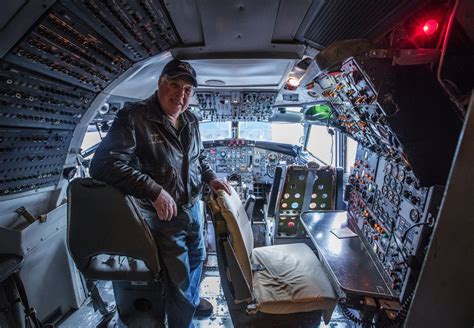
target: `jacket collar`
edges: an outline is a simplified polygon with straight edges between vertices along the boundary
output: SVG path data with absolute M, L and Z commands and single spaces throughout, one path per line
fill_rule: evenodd
M 145 100 L 147 107 L 147 111 L 146 116 L 147 120 L 148 120 L 164 124 L 165 114 L 160 104 L 158 98 L 156 90 L 149 98 Z M 189 108 L 182 115 L 185 124 L 190 124 L 195 123 L 196 119 L 194 115 L 188 112 Z

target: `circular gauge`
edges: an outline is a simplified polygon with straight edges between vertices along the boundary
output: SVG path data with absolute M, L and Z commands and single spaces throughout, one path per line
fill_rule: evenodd
M 400 170 L 397 177 L 398 181 L 403 182 L 405 178 L 405 172 L 402 168 L 402 170 Z
M 392 190 L 390 188 L 387 193 L 387 199 L 388 197 L 389 201 L 392 201 L 393 199 L 394 194 Z
M 420 217 L 420 215 L 418 211 L 419 210 L 413 209 L 410 212 L 410 218 L 413 222 L 417 223 Z
M 397 206 L 399 205 L 400 201 L 400 197 L 398 195 L 394 195 L 393 198 L 393 203 Z
M 220 154 L 221 157 L 226 157 L 226 152 L 224 151 L 223 150 Z
M 389 188 L 387 186 L 383 186 L 382 188 L 382 192 L 384 196 L 387 196 Z
M 390 186 L 392 189 L 396 189 L 398 183 L 396 183 L 398 182 L 394 179 L 390 181 Z
M 392 165 L 391 163 L 387 163 L 385 170 L 387 174 L 390 174 L 392 170 Z
M 272 178 L 273 178 L 275 173 L 276 167 L 273 165 L 268 165 L 266 168 L 266 172 L 269 177 Z
M 308 93 L 308 95 L 314 98 L 319 98 L 320 96 L 320 94 L 312 90 L 310 90 L 306 93 Z
M 385 175 L 384 179 L 384 183 L 385 185 L 389 185 L 390 183 L 391 178 L 390 177 L 389 175 Z
M 399 183 L 397 183 L 397 185 L 395 189 L 397 194 L 401 194 L 402 190 L 402 185 Z
M 274 161 L 275 163 L 278 157 L 276 153 L 269 153 L 267 158 L 268 158 L 269 161 L 273 163 Z
M 377 215 L 381 215 L 383 212 L 383 208 L 377 203 L 375 204 L 374 205 L 374 213 L 379 214 Z
M 379 252 L 378 255 L 380 261 L 383 262 L 385 258 L 385 255 L 381 252 Z
M 377 203 L 375 203 L 373 208 L 373 212 L 378 215 L 380 214 L 380 208 Z

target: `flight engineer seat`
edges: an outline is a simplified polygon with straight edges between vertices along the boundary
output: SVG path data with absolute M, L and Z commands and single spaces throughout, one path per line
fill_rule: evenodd
M 157 247 L 149 228 L 130 196 L 126 196 L 118 190 L 101 182 L 88 178 L 76 178 L 68 185 L 68 221 L 67 240 L 70 253 L 78 269 L 88 281 L 103 280 L 112 281 L 117 308 L 122 319 L 137 312 L 152 312 L 155 317 L 164 319 L 164 307 L 162 297 L 162 285 L 160 279 L 160 263 Z
M 312 325 L 319 323 L 322 315 L 325 322 L 329 323 L 333 311 L 337 302 L 337 297 L 323 268 L 315 253 L 305 244 L 301 243 L 275 245 L 254 248 L 254 240 L 251 227 L 251 223 L 236 191 L 232 188 L 231 196 L 220 189 L 216 195 L 212 195 L 209 204 L 212 211 L 215 228 L 218 263 L 223 289 L 233 321 L 244 326 L 262 326 L 283 327 L 294 326 L 296 320 L 309 323 L 313 319 Z

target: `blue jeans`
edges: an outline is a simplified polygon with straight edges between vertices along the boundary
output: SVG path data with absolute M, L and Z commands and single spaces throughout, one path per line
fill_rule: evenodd
M 178 208 L 178 215 L 169 221 L 162 221 L 155 215 L 147 211 L 144 216 L 154 236 L 165 273 L 166 313 L 169 327 L 176 328 L 194 327 L 192 320 L 195 310 L 199 304 L 199 288 L 206 252 L 203 234 L 203 217 L 200 202 L 196 201 L 192 206 Z

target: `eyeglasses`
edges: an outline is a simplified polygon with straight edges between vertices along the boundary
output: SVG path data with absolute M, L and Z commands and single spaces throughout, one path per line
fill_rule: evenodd
M 180 83 L 178 79 L 175 79 L 168 77 L 165 76 L 165 80 L 167 83 L 169 88 L 174 92 L 181 92 L 181 90 L 184 90 L 185 95 L 189 97 L 194 95 L 195 91 L 194 87 L 192 85 Z

